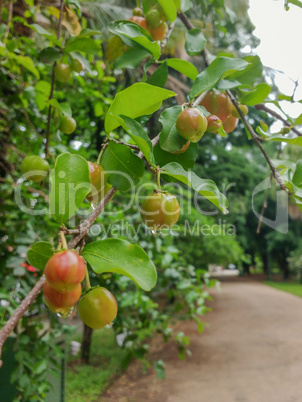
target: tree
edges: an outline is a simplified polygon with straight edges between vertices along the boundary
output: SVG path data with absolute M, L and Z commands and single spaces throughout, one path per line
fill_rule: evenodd
M 116 295 L 120 311 L 115 322 L 116 332 L 135 327 L 130 336 L 138 354 L 146 354 L 138 331 L 149 332 L 156 329 L 167 339 L 171 334 L 168 324 L 171 308 L 167 307 L 162 315 L 151 297 L 168 288 L 171 303 L 178 296 L 187 308 L 186 313 L 202 328 L 201 317 L 207 310 L 203 303 L 207 295 L 201 284 L 212 285 L 205 270 L 209 262 L 241 263 L 246 258 L 236 238 L 212 237 L 199 251 L 196 237 L 189 248 L 185 245 L 183 214 L 180 223 L 181 239 L 150 239 L 150 231 L 134 245 L 120 235 L 116 238 L 93 241 L 91 230 L 102 211 L 116 212 L 120 206 L 125 206 L 130 191 L 138 191 L 143 176 L 150 182 L 149 169 L 155 177 L 153 188 L 158 194 L 173 193 L 175 184 L 185 200 L 184 206 L 191 205 L 193 191 L 203 197 L 200 204 L 210 212 L 227 212 L 228 200 L 212 179 L 221 185 L 219 170 L 203 169 L 214 165 L 205 150 L 208 143 L 217 141 L 217 155 L 226 174 L 233 178 L 236 164 L 245 166 L 244 159 L 237 153 L 235 162 L 219 147 L 225 136 L 226 120 L 220 122 L 217 135 L 198 128 L 198 136 L 193 136 L 194 124 L 189 122 L 187 138 L 176 130 L 176 121 L 183 110 L 194 109 L 204 122 L 213 113 L 200 105 L 210 90 L 222 92 L 228 103 L 227 118 L 239 122 L 230 114 L 239 113 L 241 122 L 234 134 L 237 141 L 268 166 L 273 181 L 300 207 L 300 161 L 284 165 L 273 162 L 269 153 L 275 151 L 274 142 L 300 145 L 300 134 L 296 127 L 301 123 L 301 118 L 280 117 L 268 107 L 270 88 L 264 81 L 260 59 L 256 56 L 240 56 L 241 39 L 230 48 L 232 54 L 216 56 L 220 48 L 226 46 L 224 32 L 235 33 L 243 19 L 231 23 L 232 15 L 223 2 L 197 1 L 195 5 L 204 16 L 203 25 L 195 27 L 190 19 L 193 3 L 174 1 L 142 1 L 144 17 L 136 22 L 125 20 L 112 21 L 108 26 L 111 37 L 104 39 L 101 30 L 88 28 L 78 3 L 60 1 L 60 7 L 29 4 L 22 11 L 12 0 L 0 10 L 5 23 L 2 27 L 0 85 L 6 101 L 0 104 L 2 136 L 1 175 L 5 193 L 4 213 L 2 217 L 4 299 L 10 300 L 3 312 L 3 321 L 7 321 L 0 332 L 0 350 L 9 334 L 19 322 L 28 330 L 25 313 L 33 309 L 46 280 L 43 270 L 56 253 L 75 248 L 92 269 L 86 275 L 84 297 L 92 291 L 90 284 L 109 288 Z M 43 377 L 48 366 L 22 365 L 23 382 L 21 399 L 42 398 L 47 389 L 46 383 L 33 394 L 33 387 L 28 378 L 31 369 Z M 51 174 L 41 181 L 35 164 L 24 170 L 23 182 L 19 181 L 21 160 L 28 154 L 44 157 L 52 168 Z M 163 51 L 180 25 L 186 30 L 184 48 L 188 54 L 182 58 L 171 57 Z M 282 119 L 285 127 L 278 133 L 269 133 L 267 124 L 243 114 L 240 104 L 248 106 L 254 114 Z M 247 177 L 252 184 L 258 179 L 262 170 L 248 167 L 237 178 L 242 189 Z M 61 316 L 73 314 L 73 307 L 64 303 L 51 308 Z M 205 261 L 201 267 L 195 267 L 184 260 L 179 252 L 187 248 L 190 263 L 201 257 Z M 189 213 L 188 219 L 214 225 L 216 219 Z M 138 218 L 136 205 L 131 213 L 118 211 L 119 218 L 125 216 L 137 226 Z M 188 341 L 184 336 L 178 336 L 179 352 L 183 357 Z M 68 130 L 62 121 L 76 119 L 76 131 Z M 249 43 L 256 43 L 252 35 L 252 26 L 243 24 L 247 29 Z M 216 29 L 213 36 L 206 28 L 214 18 Z M 31 215 L 46 207 L 49 199 L 49 214 Z M 13 188 L 19 204 L 26 198 L 20 210 L 12 199 Z M 83 13 L 87 16 L 93 5 L 83 3 Z M 159 285 L 155 288 L 157 275 L 152 255 L 160 272 Z M 12 297 L 11 289 L 23 288 L 18 297 Z M 95 173 L 88 161 L 95 163 L 103 168 Z M 37 346 L 38 327 L 34 326 L 35 336 L 31 347 Z M 221 249 L 227 245 L 235 251 L 232 255 Z M 25 248 L 29 247 L 27 257 L 29 264 L 24 261 Z M 162 227 L 164 220 L 153 234 L 166 229 Z M 40 277 L 36 283 L 29 271 Z M 104 217 L 105 224 L 110 226 L 110 217 Z M 196 174 L 191 172 L 197 158 Z M 98 8 L 106 9 L 106 4 L 97 4 Z M 50 180 L 51 190 L 47 195 L 47 185 Z M 39 298 L 38 309 L 44 309 Z M 172 203 L 175 216 L 177 203 Z M 12 266 L 14 277 L 8 276 Z M 150 297 L 143 292 L 153 290 Z M 20 352 L 19 364 L 25 356 Z M 177 87 L 178 95 L 170 88 Z M 244 133 L 253 144 L 248 144 Z M 129 279 L 120 279 L 121 274 Z

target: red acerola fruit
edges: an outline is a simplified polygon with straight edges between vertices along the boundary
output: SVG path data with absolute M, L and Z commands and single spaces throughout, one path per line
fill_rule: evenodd
M 77 288 L 78 284 L 82 282 L 85 276 L 85 272 L 86 266 L 84 261 L 82 257 L 77 254 L 74 250 L 67 250 L 63 251 L 60 251 L 54 254 L 48 261 L 45 268 L 44 273 L 48 282 L 53 288 L 62 293 L 71 291 Z
M 231 101 L 227 94 L 223 93 L 219 93 L 214 91 L 209 91 L 201 102 L 200 105 L 206 108 L 206 109 L 211 115 L 215 115 L 216 116 L 223 122 L 228 118 L 232 111 L 232 106 L 233 106 Z
M 63 308 L 70 307 L 74 306 L 77 303 L 81 296 L 82 288 L 81 284 L 76 285 L 76 287 L 73 291 L 63 293 L 59 292 L 55 289 L 46 281 L 44 285 L 43 292 L 45 304 L 46 304 L 52 312 L 57 312 Z

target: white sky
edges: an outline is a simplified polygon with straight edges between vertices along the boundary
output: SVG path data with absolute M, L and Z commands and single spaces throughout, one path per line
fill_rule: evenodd
M 299 87 L 296 92 L 295 100 L 302 100 L 302 9 L 294 5 L 290 5 L 290 10 L 285 12 L 284 5 L 284 0 L 250 0 L 249 16 L 256 27 L 254 33 L 261 41 L 260 45 L 255 51 L 261 58 L 263 64 L 265 65 L 284 72 L 284 74 L 278 74 L 277 85 L 284 94 L 291 95 L 295 84 L 288 78 L 295 80 L 300 79 L 299 83 Z M 289 108 L 288 102 L 281 103 L 284 109 L 294 117 L 302 113 L 302 105 L 298 104 Z

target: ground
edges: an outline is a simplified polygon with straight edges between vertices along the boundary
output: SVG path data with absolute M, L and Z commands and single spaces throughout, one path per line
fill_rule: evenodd
M 213 311 L 205 316 L 205 320 L 208 324 L 202 335 L 198 334 L 195 322 L 184 322 L 185 331 L 191 338 L 192 357 L 183 361 L 179 360 L 174 343 L 164 344 L 155 340 L 152 350 L 152 358 L 157 359 L 162 358 L 166 363 L 166 381 L 158 380 L 152 372 L 142 376 L 140 365 L 136 362 L 131 363 L 124 375 L 115 382 L 100 400 L 104 402 L 202 402 L 302 402 L 301 386 L 302 370 L 302 298 L 275 289 L 254 280 L 235 278 L 224 280 L 220 292 L 214 291 L 214 301 L 210 303 Z

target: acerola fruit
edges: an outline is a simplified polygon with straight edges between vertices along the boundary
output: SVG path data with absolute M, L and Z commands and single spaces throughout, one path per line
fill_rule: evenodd
M 142 219 L 146 225 L 152 230 L 160 230 L 161 228 L 173 226 L 177 221 L 179 217 L 180 208 L 176 197 L 169 193 L 159 191 L 155 191 L 150 195 L 146 197 L 142 203 L 141 208 L 141 215 Z
M 71 117 L 66 116 L 62 116 L 60 120 L 59 129 L 61 132 L 68 135 L 74 132 L 76 128 L 76 121 Z
M 157 41 L 161 41 L 165 36 L 168 30 L 168 24 L 167 26 L 166 22 L 162 22 L 158 27 L 152 28 L 149 29 L 151 35 L 153 39 L 153 40 Z
M 230 115 L 227 119 L 227 120 L 223 122 L 223 126 L 224 130 L 226 133 L 230 133 L 234 131 L 237 126 L 239 120 L 232 115 Z
M 124 43 L 120 37 L 116 35 L 109 39 L 106 50 L 105 55 L 106 60 L 110 62 L 112 62 L 121 56 L 125 52 L 126 48 L 126 47 Z
M 80 60 L 76 59 L 72 59 L 71 65 L 71 69 L 76 72 L 79 73 L 84 70 L 84 65 Z
M 55 312 L 59 309 L 61 310 L 62 308 L 75 306 L 74 305 L 77 303 L 81 296 L 82 288 L 81 284 L 76 285 L 76 287 L 73 291 L 63 293 L 59 292 L 55 289 L 46 281 L 44 285 L 43 291 L 44 299 L 45 303 L 51 311 Z
M 139 25 L 143 28 L 148 31 L 148 26 L 145 18 L 140 16 L 133 16 L 128 20 L 131 21 Z
M 211 115 L 215 115 L 216 116 L 223 122 L 228 118 L 232 111 L 232 106 L 233 106 L 231 101 L 227 94 L 223 93 L 213 92 L 215 91 L 209 91 L 201 102 L 200 105 L 206 108 L 206 109 Z
M 66 250 L 64 251 L 60 251 L 54 254 L 48 261 L 45 267 L 44 273 L 49 284 L 52 287 L 61 293 L 73 291 L 83 280 L 85 276 L 85 270 L 86 266 L 83 258 L 78 255 L 74 250 Z
M 146 15 L 146 19 L 148 27 L 151 28 L 155 28 L 162 24 L 163 21 L 162 20 L 160 11 L 154 8 L 152 9 L 150 9 Z
M 39 156 L 31 155 L 32 156 L 27 156 L 23 161 L 21 167 L 22 174 L 26 174 L 26 179 L 32 180 L 33 182 L 38 183 L 44 180 L 49 170 L 49 165 L 47 161 L 43 159 Z
M 155 8 L 158 12 L 159 11 L 161 18 L 162 21 L 168 21 L 168 18 L 166 14 L 160 4 L 157 3 L 154 7 L 154 10 Z
M 183 147 L 177 151 L 170 152 L 173 154 L 180 155 L 178 154 L 183 154 L 188 148 L 190 144 L 190 141 L 187 141 Z
M 58 81 L 63 83 L 69 81 L 72 75 L 72 71 L 69 65 L 61 63 L 60 63 L 55 66 L 54 74 L 55 72 L 55 77 Z
M 108 183 L 106 183 L 101 189 L 99 192 L 91 196 L 86 196 L 86 198 L 90 203 L 95 205 L 99 203 L 104 197 L 112 187 L 113 186 Z
M 207 131 L 211 133 L 217 133 L 217 132 L 220 128 L 222 126 L 222 122 L 218 117 L 214 115 L 211 115 L 207 117 L 208 127 L 207 126 Z
M 137 7 L 133 9 L 133 16 L 143 16 L 143 12 L 141 8 Z
M 111 323 L 116 317 L 118 309 L 117 303 L 115 297 L 105 288 L 101 287 L 93 288 L 80 299 L 78 306 L 78 311 L 81 319 L 85 324 L 91 328 L 96 329 L 100 329 Z
M 195 108 L 187 108 L 181 112 L 178 116 L 176 123 L 176 128 L 179 134 L 184 138 L 194 143 L 199 141 L 207 129 L 207 124 L 208 126 L 207 120 L 203 113 L 199 109 Z
M 101 189 L 105 187 L 106 183 L 106 180 L 104 168 L 100 165 L 99 164 L 88 161 L 88 165 L 90 174 L 91 186 L 91 191 L 87 194 L 86 199 L 93 197 L 98 194 L 101 190 Z
M 240 109 L 244 116 L 246 116 L 248 112 L 248 107 L 245 105 L 238 105 Z M 232 116 L 236 118 L 240 118 L 240 116 L 237 110 L 233 104 L 232 111 Z

